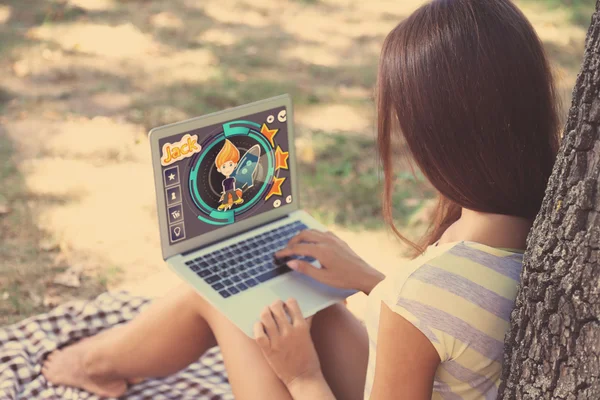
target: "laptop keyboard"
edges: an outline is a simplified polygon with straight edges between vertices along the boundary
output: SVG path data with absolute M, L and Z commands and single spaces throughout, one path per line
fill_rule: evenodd
M 273 255 L 277 251 L 285 247 L 289 240 L 298 233 L 308 228 L 302 222 L 296 221 L 236 243 L 185 263 L 188 267 L 206 282 L 224 298 L 228 298 L 292 270 L 284 264 L 290 259 L 276 260 Z M 314 259 L 307 257 L 294 257 L 311 263 Z

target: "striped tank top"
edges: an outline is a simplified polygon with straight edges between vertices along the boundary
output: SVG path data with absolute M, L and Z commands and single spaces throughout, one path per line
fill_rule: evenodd
M 496 399 L 501 376 L 504 336 L 510 325 L 509 321 L 515 298 L 524 256 L 516 250 L 499 249 L 473 242 L 459 242 L 430 247 L 421 255 L 400 268 L 374 288 L 369 297 L 365 323 L 368 330 L 370 343 L 368 367 L 364 399 L 369 399 L 374 378 L 380 307 L 382 301 L 392 310 L 410 322 L 426 336 L 438 352 L 441 362 L 435 375 L 432 399 L 462 400 L 483 399 L 489 400 Z

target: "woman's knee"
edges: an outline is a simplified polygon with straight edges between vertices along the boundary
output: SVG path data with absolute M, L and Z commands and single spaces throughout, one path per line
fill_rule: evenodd
M 315 318 L 322 319 L 326 319 L 333 316 L 338 315 L 347 311 L 346 305 L 342 303 L 336 303 L 320 311 L 316 314 L 315 313 Z
M 182 309 L 189 309 L 193 310 L 197 312 L 204 312 L 208 307 L 212 307 L 195 289 L 188 284 L 184 283 L 174 290 L 174 294 L 177 298 L 177 302 Z
M 312 323 L 312 331 L 314 332 L 320 328 L 325 327 L 329 324 L 336 322 L 343 313 L 347 311 L 345 305 L 341 303 L 336 303 L 316 313 L 313 318 Z

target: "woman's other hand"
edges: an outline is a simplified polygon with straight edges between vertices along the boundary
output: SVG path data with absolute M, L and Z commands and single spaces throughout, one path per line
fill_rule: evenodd
M 280 300 L 265 309 L 261 314 L 260 321 L 255 324 L 254 331 L 256 341 L 274 372 L 288 388 L 299 383 L 322 379 L 321 367 L 310 333 L 310 320 L 305 320 L 296 300 L 291 299 L 284 303 Z
M 291 260 L 286 263 L 289 267 L 328 285 L 343 289 L 354 289 L 362 291 L 368 295 L 371 291 L 385 276 L 370 266 L 355 253 L 346 243 L 330 232 L 321 232 L 313 230 L 305 230 L 291 239 L 286 247 L 275 254 L 276 258 L 283 259 L 287 257 L 300 256 L 312 257 L 320 262 L 322 268 L 316 268 L 308 262 L 300 260 Z

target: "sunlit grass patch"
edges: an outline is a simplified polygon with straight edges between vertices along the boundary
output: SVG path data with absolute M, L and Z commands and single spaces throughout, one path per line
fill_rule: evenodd
M 53 276 L 65 270 L 65 266 L 56 265 L 54 260 L 55 250 L 43 250 L 40 245 L 46 234 L 39 229 L 33 216 L 34 209 L 33 199 L 28 195 L 24 180 L 15 162 L 13 145 L 0 129 L 0 205 L 1 209 L 0 217 L 0 326 L 18 321 L 31 315 L 46 311 L 54 305 L 45 301 L 57 293 L 59 288 L 52 284 Z M 60 299 L 93 297 L 106 289 L 93 279 L 84 279 L 79 289 L 60 288 Z
M 559 8 L 568 11 L 572 22 L 585 28 L 589 26 L 591 21 L 591 17 L 595 9 L 596 0 L 523 0 L 523 1 L 540 5 L 550 9 L 554 9 Z
M 300 170 L 301 199 L 303 206 L 324 222 L 350 227 L 363 228 L 377 228 L 383 225 L 381 200 L 382 196 L 382 180 L 376 154 L 375 143 L 372 139 L 357 135 L 353 136 L 317 132 L 312 135 L 312 143 L 314 154 L 314 162 L 301 161 Z M 407 223 L 412 214 L 420 209 L 423 201 L 433 197 L 433 192 L 421 175 L 414 176 L 408 171 L 397 175 L 394 187 L 393 202 L 395 220 L 400 224 Z
M 311 104 L 316 104 L 324 100 L 319 97 L 311 91 L 303 89 L 292 81 L 283 80 L 253 79 L 241 79 L 225 74 L 223 77 L 199 84 L 190 85 L 180 84 L 166 88 L 159 89 L 153 94 L 137 99 L 130 113 L 130 118 L 133 122 L 141 124 L 147 129 L 166 124 L 176 122 L 181 119 L 195 117 L 279 95 L 287 93 L 292 96 L 296 105 Z

